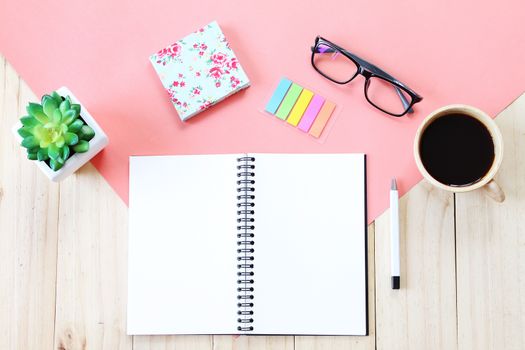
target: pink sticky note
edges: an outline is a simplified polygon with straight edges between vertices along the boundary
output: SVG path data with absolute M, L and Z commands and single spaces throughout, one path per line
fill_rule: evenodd
M 321 95 L 315 95 L 312 99 L 300 122 L 298 126 L 299 129 L 304 132 L 308 132 L 315 119 L 319 112 L 325 100 Z

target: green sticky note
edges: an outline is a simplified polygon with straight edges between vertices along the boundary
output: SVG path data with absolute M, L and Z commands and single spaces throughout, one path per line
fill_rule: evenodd
M 285 97 L 275 115 L 282 120 L 286 120 L 290 112 L 297 100 L 299 96 L 303 89 L 302 87 L 294 83 L 289 89 Z

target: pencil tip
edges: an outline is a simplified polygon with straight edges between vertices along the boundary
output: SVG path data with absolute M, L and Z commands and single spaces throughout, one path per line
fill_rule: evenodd
M 396 178 L 392 178 L 391 185 L 391 190 L 397 190 L 397 187 Z

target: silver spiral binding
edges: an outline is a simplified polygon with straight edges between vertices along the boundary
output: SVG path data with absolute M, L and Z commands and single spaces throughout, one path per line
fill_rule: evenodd
M 255 158 L 246 156 L 238 158 L 237 202 L 237 266 L 238 270 L 237 274 L 238 280 L 237 296 L 238 302 L 237 321 L 239 325 L 237 331 L 254 331 L 253 325 L 254 273 L 254 232 L 255 226 L 254 222 L 255 176 Z

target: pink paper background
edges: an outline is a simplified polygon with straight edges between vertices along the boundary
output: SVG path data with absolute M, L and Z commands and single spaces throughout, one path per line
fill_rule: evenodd
M 254 152 L 302 153 L 363 152 L 368 153 L 369 201 L 369 221 L 373 219 L 387 207 L 390 177 L 397 176 L 402 194 L 421 179 L 412 158 L 412 137 L 423 117 L 436 107 L 451 103 L 470 103 L 494 115 L 522 93 L 525 82 L 525 27 L 523 23 L 525 8 L 523 0 L 501 1 L 428 1 L 414 0 L 386 1 L 338 0 L 309 2 L 296 0 L 236 1 L 137 1 L 115 0 L 69 1 L 0 1 L 0 50 L 39 96 L 62 85 L 68 86 L 89 110 L 109 135 L 110 145 L 92 162 L 125 202 L 128 198 L 128 155 Z M 148 59 L 150 54 L 214 19 L 218 21 L 252 82 L 252 86 L 185 123 L 180 121 Z M 319 76 L 310 66 L 310 47 L 318 34 L 377 64 L 424 96 L 414 115 L 398 119 L 386 116 L 368 105 L 363 96 L 363 82 L 360 78 L 346 86 L 336 85 Z M 259 111 L 282 75 L 310 87 L 324 96 L 343 103 L 343 110 L 325 143 L 321 144 L 261 116 Z

